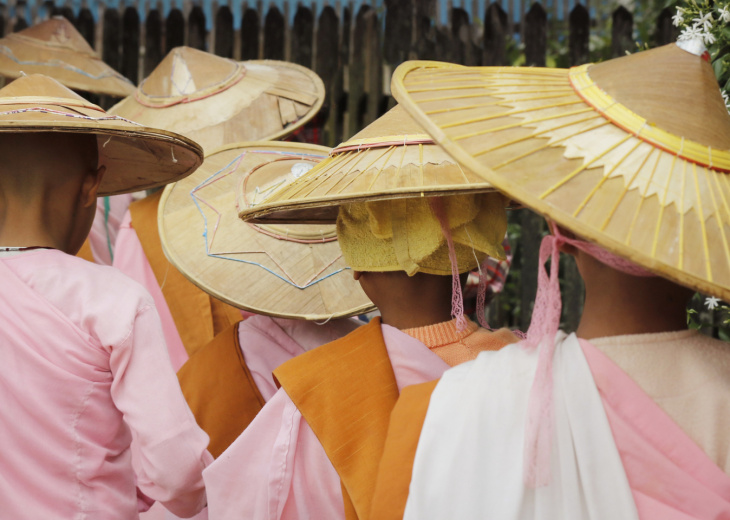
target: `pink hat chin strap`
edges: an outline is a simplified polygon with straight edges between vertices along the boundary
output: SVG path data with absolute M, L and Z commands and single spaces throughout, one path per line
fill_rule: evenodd
M 523 473 L 525 485 L 534 488 L 550 484 L 550 464 L 554 424 L 553 399 L 553 375 L 552 364 L 555 348 L 555 339 L 559 328 L 562 305 L 559 283 L 559 249 L 562 244 L 569 244 L 585 252 L 605 264 L 621 272 L 634 276 L 647 277 L 656 276 L 646 270 L 595 245 L 582 240 L 568 238 L 562 235 L 556 225 L 553 235 L 545 236 L 542 241 L 539 254 L 539 265 L 537 293 L 531 322 L 526 338 L 520 343 L 524 348 L 531 349 L 538 348 L 538 359 L 536 371 L 529 397 L 525 436 Z M 551 262 L 549 275 L 543 267 L 549 258 Z

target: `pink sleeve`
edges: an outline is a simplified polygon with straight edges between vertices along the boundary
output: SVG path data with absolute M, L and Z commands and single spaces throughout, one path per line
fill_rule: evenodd
M 291 400 L 283 390 L 279 390 L 264 407 L 251 424 L 238 438 L 204 473 L 208 496 L 210 519 L 290 520 L 313 519 L 344 520 L 344 509 L 339 478 L 316 437 Z
M 138 311 L 131 332 L 125 340 L 111 349 L 110 364 L 113 378 L 111 394 L 116 406 L 122 413 L 132 433 L 133 456 L 139 489 L 147 496 L 163 503 L 167 509 L 180 516 L 190 516 L 200 511 L 206 504 L 206 497 L 202 476 L 203 469 L 213 461 L 207 450 L 208 437 L 198 426 L 185 401 L 165 350 L 159 347 L 164 341 L 156 310 L 149 303 Z
M 145 254 L 136 232 L 131 226 L 131 214 L 127 211 L 121 225 L 117 236 L 113 266 L 143 286 L 152 296 L 159 314 L 171 362 L 175 372 L 187 361 L 188 356 L 161 290 Z

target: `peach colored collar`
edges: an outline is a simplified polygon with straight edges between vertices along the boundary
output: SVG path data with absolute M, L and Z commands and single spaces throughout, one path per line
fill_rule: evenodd
M 473 334 L 479 328 L 478 324 L 467 318 L 467 327 L 461 332 L 457 330 L 457 321 L 456 319 L 431 325 L 403 330 L 403 332 L 420 341 L 430 349 L 431 349 L 458 342 Z

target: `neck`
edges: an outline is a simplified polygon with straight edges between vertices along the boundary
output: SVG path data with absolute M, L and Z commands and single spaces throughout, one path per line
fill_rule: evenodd
M 445 307 L 430 306 L 432 307 L 425 310 L 421 304 L 416 304 L 409 306 L 410 312 L 403 312 L 404 309 L 400 308 L 380 307 L 381 317 L 382 323 L 392 326 L 401 330 L 409 329 L 428 326 L 452 320 L 450 299 Z
M 584 277 L 586 284 L 586 295 L 583 313 L 576 334 L 585 339 L 623 335 L 665 332 L 687 329 L 686 303 L 691 292 L 660 277 L 634 277 L 609 268 L 601 269 L 600 276 Z
M 11 204 L 5 206 L 0 214 L 0 246 L 9 247 L 30 247 L 35 246 L 61 249 L 63 245 L 63 240 L 48 223 L 48 217 L 44 218 L 43 209 L 37 204 L 28 203 L 19 205 Z

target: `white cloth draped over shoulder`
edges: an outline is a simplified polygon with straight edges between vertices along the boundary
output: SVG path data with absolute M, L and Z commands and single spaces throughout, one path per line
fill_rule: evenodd
M 416 454 L 410 490 L 404 517 L 408 520 L 450 519 L 551 520 L 556 519 L 635 520 L 639 518 L 630 487 L 599 393 L 577 337 L 558 332 L 553 363 L 554 430 L 552 435 L 551 480 L 547 486 L 532 488 L 525 485 L 523 477 L 523 460 L 528 401 L 538 361 L 538 349 L 527 349 L 516 343 L 496 352 L 482 352 L 475 361 L 463 364 L 446 372 L 433 393 Z

